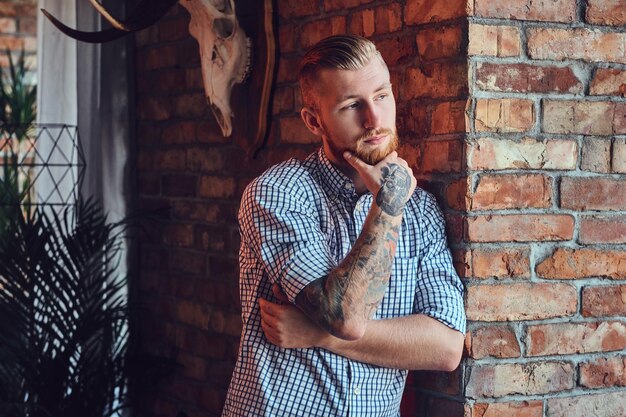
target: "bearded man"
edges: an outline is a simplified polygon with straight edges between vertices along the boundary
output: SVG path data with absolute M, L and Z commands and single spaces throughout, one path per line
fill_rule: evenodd
M 298 74 L 304 106 L 300 113 L 308 129 L 321 138 L 322 147 L 303 161 L 292 159 L 270 168 L 246 188 L 240 208 L 240 286 L 243 326 L 239 354 L 222 416 L 397 416 L 408 369 L 454 370 L 460 362 L 466 328 L 462 284 L 453 268 L 442 215 L 432 195 L 418 188 L 410 166 L 397 154 L 396 109 L 388 68 L 372 41 L 357 36 L 344 35 L 325 38 L 306 52 Z

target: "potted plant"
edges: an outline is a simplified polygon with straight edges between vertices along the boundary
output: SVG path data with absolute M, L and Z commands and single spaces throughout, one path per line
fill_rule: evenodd
M 3 336 L 0 345 L 0 416 L 15 417 L 100 417 L 114 415 L 128 405 L 127 375 L 128 311 L 125 290 L 126 278 L 117 274 L 123 223 L 107 223 L 105 214 L 92 202 L 78 202 L 75 218 L 69 208 L 59 214 L 41 207 L 30 213 L 18 209 L 15 221 L 6 224 L 0 240 L 0 332 Z

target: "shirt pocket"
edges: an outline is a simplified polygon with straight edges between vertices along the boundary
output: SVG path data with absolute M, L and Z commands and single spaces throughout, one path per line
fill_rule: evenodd
M 413 313 L 413 308 L 419 262 L 419 257 L 395 257 L 389 284 L 384 297 L 375 315 L 374 319 L 381 319 L 405 316 Z

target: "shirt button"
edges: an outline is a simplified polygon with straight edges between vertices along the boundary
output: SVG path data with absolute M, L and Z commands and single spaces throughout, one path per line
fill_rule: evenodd
M 359 395 L 360 393 L 360 389 L 357 385 L 357 387 L 355 387 L 353 392 L 354 392 L 355 395 Z
M 345 190 L 351 190 L 352 186 L 349 182 L 344 183 L 344 186 L 343 186 Z

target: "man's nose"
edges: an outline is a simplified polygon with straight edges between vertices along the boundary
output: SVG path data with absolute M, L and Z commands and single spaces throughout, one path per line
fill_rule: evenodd
M 375 107 L 373 103 L 367 103 L 364 107 L 364 128 L 369 129 L 373 129 L 379 127 L 380 119 L 380 110 Z

